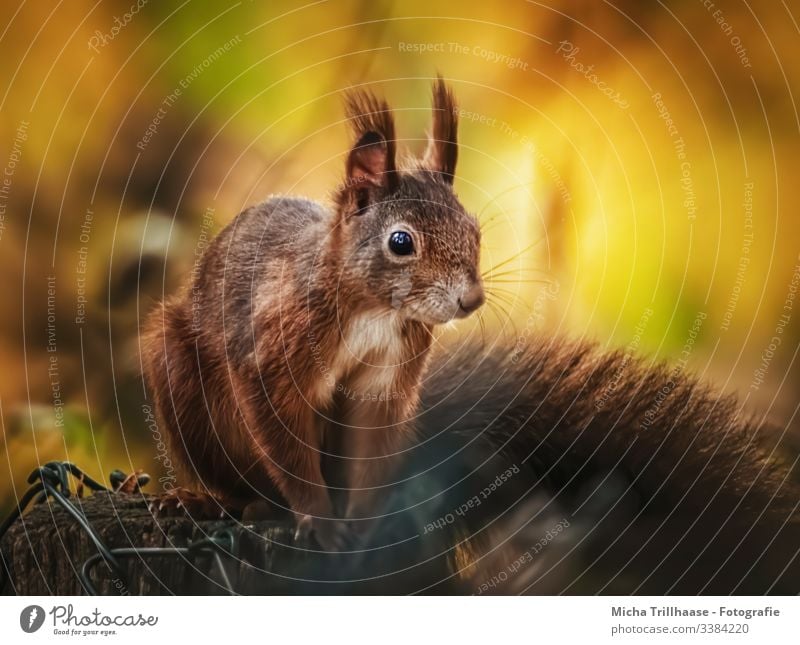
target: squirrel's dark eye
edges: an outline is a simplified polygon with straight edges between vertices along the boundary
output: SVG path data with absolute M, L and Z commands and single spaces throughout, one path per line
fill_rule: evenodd
M 413 240 L 410 234 L 405 231 L 396 231 L 391 233 L 389 240 L 389 248 L 395 255 L 410 255 L 414 250 Z

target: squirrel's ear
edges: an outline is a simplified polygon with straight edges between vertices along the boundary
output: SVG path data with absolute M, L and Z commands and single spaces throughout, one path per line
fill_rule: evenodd
M 388 172 L 388 145 L 378 132 L 371 131 L 362 135 L 349 154 L 346 168 L 348 183 L 355 186 L 366 181 L 377 186 L 385 186 L 389 179 Z
M 370 94 L 362 92 L 350 92 L 345 99 L 348 116 L 357 141 L 348 156 L 346 168 L 348 186 L 357 187 L 366 183 L 383 188 L 393 188 L 397 180 L 395 161 L 395 137 L 393 116 L 385 101 L 380 101 Z
M 423 165 L 433 172 L 439 173 L 446 182 L 453 184 L 458 153 L 457 135 L 458 117 L 456 102 L 452 92 L 445 83 L 442 77 L 438 76 L 433 86 L 433 125 L 428 144 L 423 161 Z

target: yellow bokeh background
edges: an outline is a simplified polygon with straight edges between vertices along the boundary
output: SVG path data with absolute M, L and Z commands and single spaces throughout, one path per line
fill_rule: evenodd
M 470 320 L 444 336 L 472 333 L 585 337 L 611 348 L 631 346 L 652 360 L 677 358 L 698 315 L 705 316 L 686 368 L 743 397 L 752 413 L 771 419 L 795 437 L 799 313 L 786 305 L 800 254 L 797 178 L 800 121 L 794 94 L 799 81 L 797 3 L 681 2 L 447 2 L 146 2 L 26 3 L 7 7 L 0 22 L 2 143 L 0 161 L 10 182 L 0 198 L 0 258 L 3 280 L 0 295 L 0 401 L 3 427 L 0 499 L 8 507 L 31 469 L 45 460 L 69 458 L 104 480 L 112 468 L 162 473 L 156 439 L 141 413 L 146 400 L 138 372 L 137 325 L 148 309 L 190 270 L 208 215 L 216 231 L 246 206 L 273 193 L 298 193 L 324 200 L 340 178 L 349 140 L 341 109 L 342 91 L 363 85 L 387 97 L 396 111 L 401 150 L 419 155 L 429 121 L 429 86 L 438 71 L 452 84 L 462 109 L 457 192 L 484 223 L 484 269 L 493 270 L 493 307 L 485 310 L 485 332 Z M 753 381 L 776 332 L 782 343 L 769 359 L 762 384 Z M 54 277 L 55 297 L 48 301 L 48 277 Z

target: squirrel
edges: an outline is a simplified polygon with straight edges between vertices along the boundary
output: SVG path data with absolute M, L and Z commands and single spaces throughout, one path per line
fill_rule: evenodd
M 480 228 L 477 219 L 464 208 L 452 189 L 458 153 L 458 113 L 453 93 L 440 76 L 433 84 L 433 126 L 424 158 L 398 166 L 393 115 L 386 102 L 363 90 L 348 93 L 345 104 L 355 138 L 332 209 L 300 197 L 274 197 L 239 214 L 212 240 L 190 282 L 149 316 L 142 337 L 144 375 L 176 460 L 187 474 L 217 499 L 235 507 L 275 489 L 299 523 L 326 551 L 350 548 L 369 527 L 375 499 L 391 482 L 414 438 L 413 420 L 436 326 L 474 313 L 486 300 L 479 268 Z
M 542 593 L 797 593 L 800 576 L 800 492 L 793 463 L 784 460 L 785 441 L 761 420 L 747 417 L 737 402 L 687 374 L 616 351 L 602 352 L 591 344 L 547 336 L 430 351 L 433 326 L 476 310 L 485 298 L 478 268 L 480 229 L 451 192 L 457 156 L 457 113 L 453 95 L 440 78 L 434 85 L 433 134 L 423 161 L 397 169 L 393 119 L 386 103 L 364 93 L 350 94 L 346 105 L 356 136 L 332 210 L 302 198 L 275 198 L 243 212 L 211 243 L 192 281 L 149 316 L 142 340 L 145 378 L 170 441 L 171 454 L 197 486 L 227 505 L 240 507 L 262 496 L 286 505 L 326 551 L 341 551 L 335 565 L 313 560 L 289 572 L 288 580 L 306 580 L 309 592 L 323 593 L 329 580 L 349 592 Z M 370 549 L 347 549 L 363 537 L 368 526 Z M 174 499 L 191 503 L 186 491 L 178 490 Z

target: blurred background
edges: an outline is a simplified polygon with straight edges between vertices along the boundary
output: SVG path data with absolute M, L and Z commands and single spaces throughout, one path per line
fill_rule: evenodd
M 749 412 L 774 421 L 795 442 L 800 314 L 794 292 L 800 284 L 798 110 L 793 91 L 800 80 L 798 2 L 614 2 L 510 1 L 493 3 L 320 1 L 303 3 L 242 1 L 234 2 L 76 1 L 9 4 L 0 19 L 0 129 L 0 332 L 1 508 L 10 508 L 32 467 L 52 459 L 70 459 L 104 481 L 111 469 L 142 469 L 168 482 L 171 473 L 139 374 L 138 326 L 146 313 L 188 273 L 207 240 L 243 208 L 274 193 L 297 193 L 324 200 L 341 176 L 349 139 L 340 108 L 343 89 L 362 85 L 386 96 L 395 109 L 402 149 L 419 155 L 428 124 L 430 80 L 438 71 L 453 85 L 462 109 L 457 192 L 484 226 L 483 264 L 491 274 L 492 305 L 484 311 L 485 330 L 470 320 L 444 332 L 443 343 L 473 333 L 519 341 L 541 333 L 590 338 L 599 344 L 673 362 L 744 398 Z

